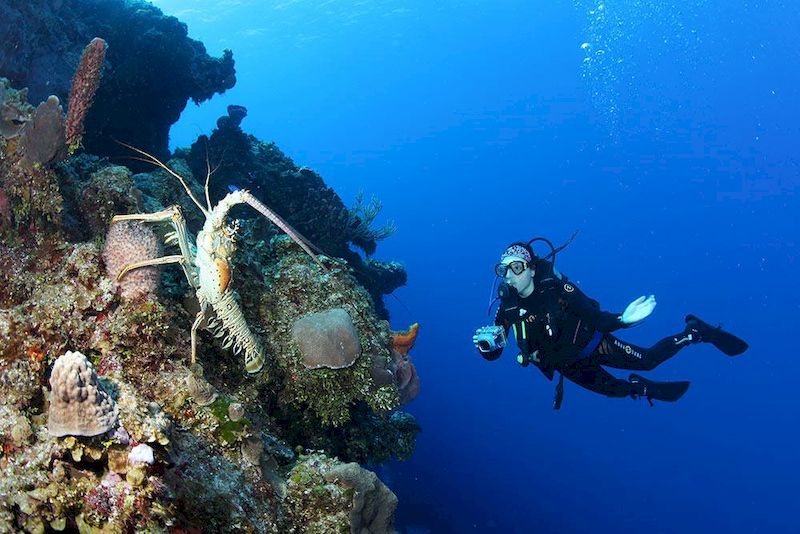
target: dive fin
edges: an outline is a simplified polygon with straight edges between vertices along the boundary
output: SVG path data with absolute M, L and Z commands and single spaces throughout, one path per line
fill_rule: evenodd
M 699 335 L 701 342 L 706 342 L 710 343 L 725 354 L 729 356 L 736 356 L 746 351 L 749 346 L 744 340 L 722 329 L 720 326 L 714 327 L 691 314 L 686 316 L 685 320 L 688 327 Z
M 646 397 L 648 401 L 655 400 L 670 402 L 674 402 L 678 400 L 685 394 L 689 387 L 690 381 L 680 381 L 660 382 L 647 379 L 634 373 L 630 375 L 629 380 L 632 384 L 639 386 L 639 390 L 635 396 Z

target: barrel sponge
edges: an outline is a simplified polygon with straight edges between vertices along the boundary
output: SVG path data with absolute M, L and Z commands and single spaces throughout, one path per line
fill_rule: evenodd
M 51 391 L 48 418 L 48 432 L 53 436 L 75 435 L 80 436 L 94 436 L 102 434 L 114 428 L 117 420 L 117 407 L 108 394 L 98 387 L 97 375 L 88 359 L 79 352 L 68 351 L 55 361 L 50 378 Z
M 361 347 L 357 331 L 350 316 L 347 311 L 341 308 L 334 308 L 322 312 L 309 314 L 295 321 L 292 328 L 292 335 L 300 350 L 302 358 L 302 364 L 309 369 L 325 368 L 340 369 L 352 366 L 361 353 Z
M 324 475 L 327 481 L 340 483 L 353 489 L 353 504 L 350 515 L 351 523 L 351 532 L 358 534 L 391 534 L 395 532 L 393 525 L 394 513 L 398 503 L 397 496 L 372 472 L 363 468 L 358 463 L 348 463 L 336 466 Z
M 144 295 L 156 295 L 160 280 L 159 268 L 155 266 L 142 267 L 127 272 L 121 280 L 117 280 L 118 273 L 127 265 L 139 261 L 159 258 L 161 251 L 159 240 L 155 233 L 143 224 L 135 221 L 123 221 L 111 225 L 107 235 L 102 255 L 106 268 L 106 274 L 119 287 L 121 295 L 125 298 L 131 299 Z

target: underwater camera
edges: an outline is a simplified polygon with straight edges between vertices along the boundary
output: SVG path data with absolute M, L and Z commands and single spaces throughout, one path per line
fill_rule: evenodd
M 506 338 L 504 330 L 501 326 L 486 326 L 478 329 L 476 336 L 477 340 L 476 343 L 480 352 L 490 352 L 505 346 L 506 342 Z

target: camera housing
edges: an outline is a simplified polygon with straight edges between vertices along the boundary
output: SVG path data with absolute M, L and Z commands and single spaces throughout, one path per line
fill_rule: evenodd
M 488 326 L 479 328 L 476 334 L 476 345 L 481 352 L 491 352 L 505 346 L 506 342 L 506 338 L 504 330 L 501 326 Z

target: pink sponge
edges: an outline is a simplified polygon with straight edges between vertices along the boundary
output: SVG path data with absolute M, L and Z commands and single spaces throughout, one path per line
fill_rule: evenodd
M 144 267 L 135 269 L 126 273 L 121 280 L 117 280 L 118 273 L 127 265 L 139 261 L 156 258 L 161 255 L 161 248 L 159 240 L 155 233 L 142 223 L 131 221 L 124 221 L 111 225 L 107 234 L 102 256 L 105 263 L 107 276 L 119 287 L 121 295 L 125 298 L 134 298 L 144 295 L 156 295 L 160 281 L 159 268 L 155 266 Z

